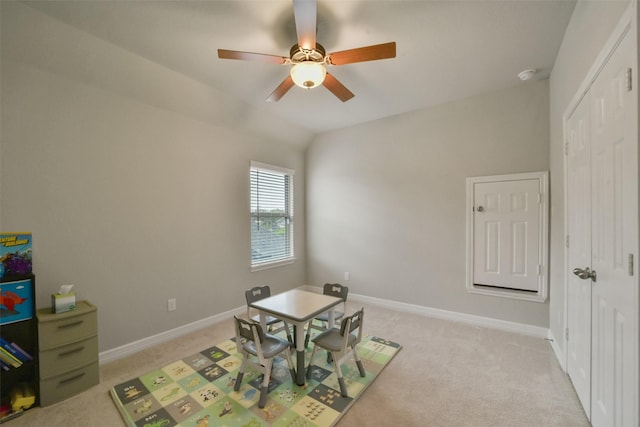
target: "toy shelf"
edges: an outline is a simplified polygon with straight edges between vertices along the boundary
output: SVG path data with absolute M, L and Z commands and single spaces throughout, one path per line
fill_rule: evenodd
M 31 274 L 4 276 L 0 280 L 0 424 L 21 415 L 24 411 L 39 404 L 38 393 L 39 389 L 38 364 L 38 337 L 37 320 L 35 314 L 35 276 Z

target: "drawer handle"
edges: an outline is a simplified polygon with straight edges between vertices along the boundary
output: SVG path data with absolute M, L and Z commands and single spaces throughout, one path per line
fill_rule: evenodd
M 59 356 L 62 357 L 68 356 L 73 354 L 76 353 L 83 351 L 85 347 L 83 346 L 71 350 L 59 353 Z
M 63 384 L 71 382 L 79 379 L 85 375 L 85 371 L 81 373 L 76 375 L 72 377 L 59 381 L 59 384 Z
M 81 320 L 75 322 L 62 325 L 60 325 L 59 324 L 58 329 L 63 329 L 76 326 L 81 324 L 85 321 Z

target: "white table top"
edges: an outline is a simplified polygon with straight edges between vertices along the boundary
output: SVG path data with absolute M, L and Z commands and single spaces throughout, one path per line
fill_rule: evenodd
M 306 322 L 321 313 L 341 303 L 341 298 L 297 289 L 293 289 L 252 303 L 251 306 L 280 318 L 297 322 Z

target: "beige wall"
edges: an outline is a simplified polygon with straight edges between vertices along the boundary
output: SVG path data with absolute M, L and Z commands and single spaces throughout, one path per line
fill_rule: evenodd
M 557 338 L 564 327 L 562 113 L 625 8 L 627 1 L 578 1 L 550 81 L 529 82 L 510 89 L 321 135 L 304 151 L 313 135 L 263 111 L 255 110 L 208 87 L 45 16 L 23 4 L 1 2 L 0 230 L 33 232 L 38 307 L 49 306 L 49 294 L 62 284 L 75 283 L 79 296 L 99 306 L 101 352 L 241 306 L 242 290 L 253 284 L 270 283 L 276 291 L 306 283 L 343 282 L 343 272 L 350 271 L 352 292 L 401 302 L 551 328 Z M 470 294 L 465 290 L 465 177 L 551 169 L 551 301 L 541 304 Z M 296 265 L 253 273 L 248 272 L 249 244 L 247 174 L 250 159 L 296 169 Z M 178 298 L 178 311 L 166 313 L 166 299 Z
M 578 1 L 567 29 L 550 78 L 550 164 L 551 206 L 550 229 L 551 233 L 550 248 L 550 328 L 556 349 L 560 354 L 564 352 L 564 334 L 566 310 L 565 287 L 565 272 L 564 181 L 564 155 L 563 116 L 568 106 L 630 2 L 626 1 Z
M 38 307 L 50 306 L 49 296 L 62 284 L 75 283 L 78 296 L 98 305 L 100 351 L 104 351 L 244 305 L 243 289 L 256 284 L 271 284 L 277 292 L 305 282 L 304 201 L 304 146 L 311 135 L 299 128 L 289 133 L 299 139 L 283 141 L 282 121 L 226 97 L 201 84 L 57 22 L 21 4 L 2 2 L 1 147 L 1 230 L 32 231 Z M 289 266 L 252 273 L 249 269 L 250 246 L 248 174 L 251 159 L 296 169 L 296 250 L 299 261 Z M 177 311 L 167 313 L 168 298 L 177 298 Z
M 534 81 L 501 91 L 325 134 L 315 139 L 307 152 L 307 229 L 308 283 L 314 285 L 335 281 L 344 283 L 344 271 L 350 271 L 350 292 L 428 307 L 544 327 L 548 325 L 548 303 L 538 303 L 471 294 L 465 288 L 465 243 L 466 177 L 549 170 L 548 81 Z

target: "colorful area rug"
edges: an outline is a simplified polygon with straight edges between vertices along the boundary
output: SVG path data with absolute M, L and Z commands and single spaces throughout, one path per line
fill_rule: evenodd
M 360 377 L 354 360 L 350 360 L 344 363 L 342 368 L 349 395 L 346 399 L 340 395 L 337 377 L 323 353 L 316 356 L 311 378 L 304 387 L 299 387 L 292 382 L 285 358 L 275 358 L 267 401 L 263 409 L 258 408 L 261 380 L 261 374 L 248 368 L 238 392 L 232 390 L 242 358 L 236 351 L 235 339 L 230 339 L 207 349 L 113 387 L 110 393 L 126 424 L 131 427 L 192 427 L 225 426 L 229 427 L 286 426 L 334 426 L 402 347 L 398 344 L 375 336 L 366 336 L 357 347 L 366 371 L 366 377 Z M 307 365 L 311 350 L 311 344 L 307 352 Z

